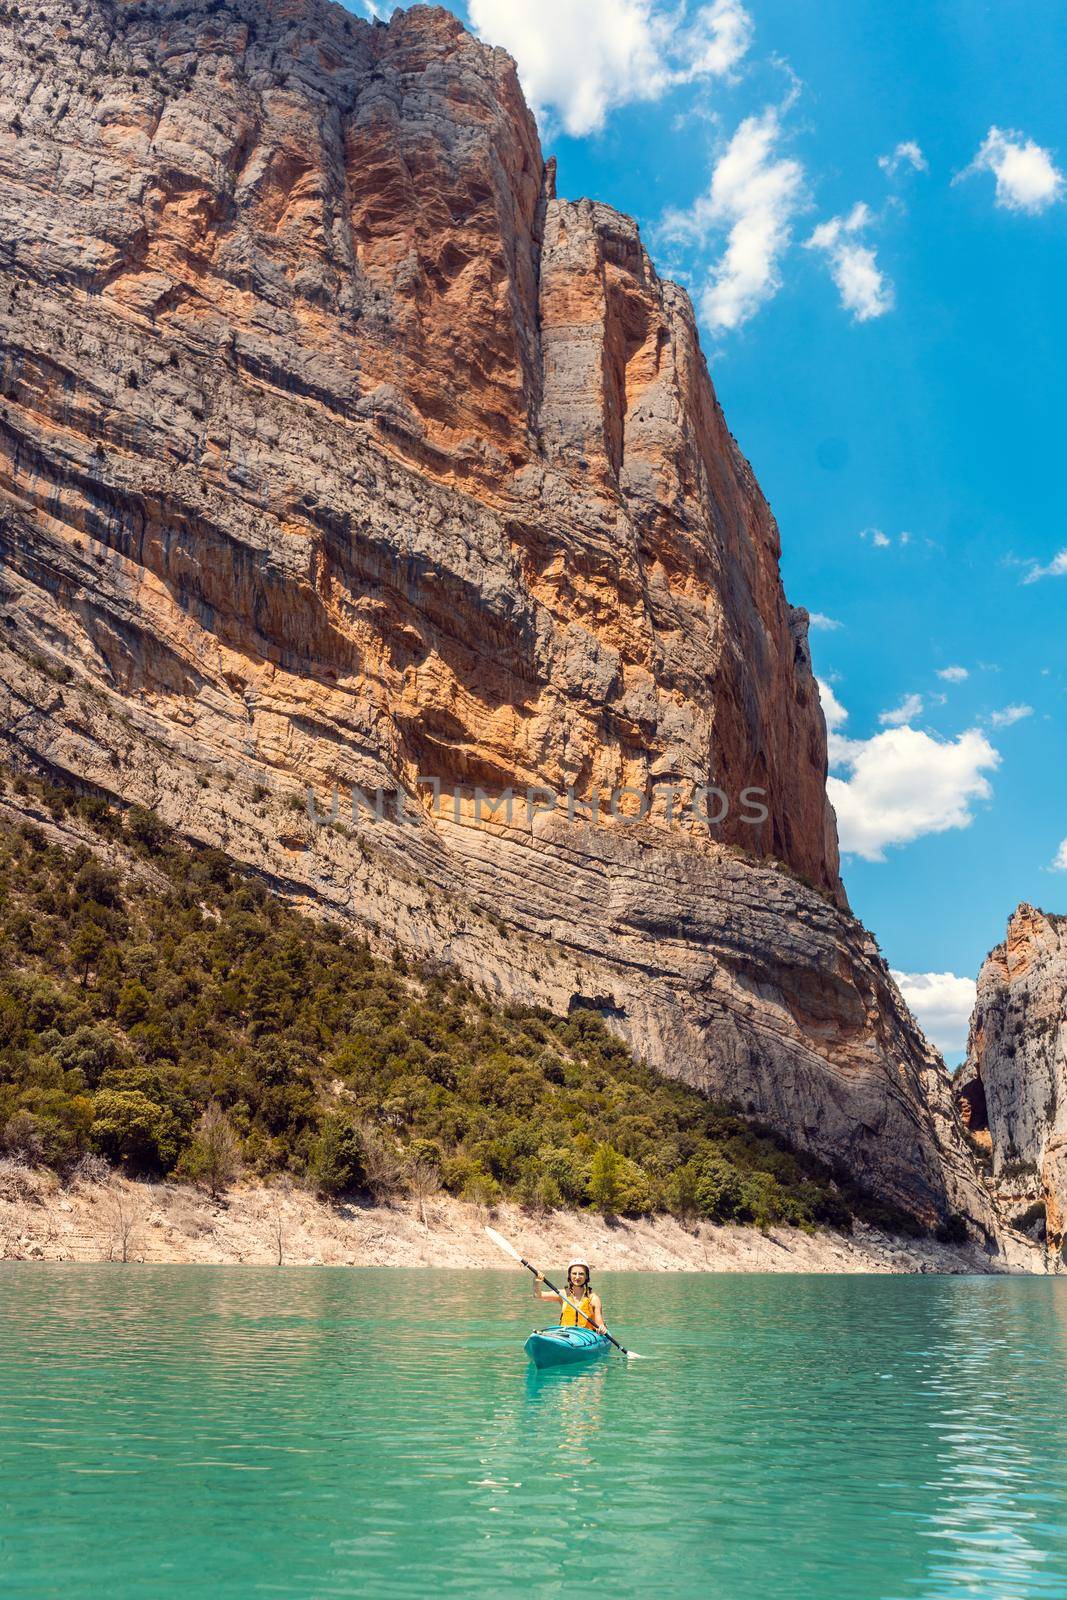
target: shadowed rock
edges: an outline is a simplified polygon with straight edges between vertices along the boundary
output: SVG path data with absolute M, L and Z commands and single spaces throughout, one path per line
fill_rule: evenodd
M 993 1229 L 940 1062 L 914 1026 L 870 937 L 847 913 L 826 786 L 825 729 L 806 644 L 806 615 L 785 602 L 775 521 L 719 410 L 685 292 L 658 277 L 632 221 L 593 201 L 558 199 L 509 57 L 475 42 L 448 12 L 420 7 L 373 26 L 317 0 L 43 4 L 0 26 L 0 610 L 0 713 L 13 756 L 155 808 L 186 833 L 257 866 L 296 899 L 357 923 L 379 944 L 455 965 L 497 993 L 560 1010 L 591 1003 L 655 1066 L 731 1100 L 931 1222 L 957 1211 Z M 565 810 L 486 814 L 474 799 L 542 784 L 587 806 L 611 789 L 654 798 L 646 820 L 582 825 Z M 353 787 L 407 799 L 406 823 L 347 813 Z M 300 813 L 309 785 L 327 813 L 336 787 L 346 814 L 325 828 Z M 420 773 L 467 792 L 433 811 Z M 714 785 L 730 800 L 716 825 L 692 800 Z M 745 821 L 745 789 L 762 791 L 763 819 Z

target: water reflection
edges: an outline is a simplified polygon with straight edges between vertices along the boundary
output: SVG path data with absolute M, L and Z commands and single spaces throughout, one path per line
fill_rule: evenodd
M 1062 1596 L 1066 1592 L 1062 1564 L 1051 1560 L 1049 1531 L 1061 1532 L 1062 1506 L 1056 1481 L 1067 1458 L 1067 1432 L 1060 1407 L 1051 1407 L 1043 1418 L 1042 1396 L 1057 1393 L 1063 1369 L 1065 1300 L 1057 1285 L 1039 1282 L 1024 1287 L 993 1281 L 970 1283 L 942 1296 L 935 1340 L 919 1360 L 919 1407 L 927 1411 L 934 1440 L 934 1470 L 925 1482 L 932 1504 L 921 1532 L 928 1549 L 922 1590 L 932 1595 L 969 1592 L 990 1596 Z M 1045 1436 L 1036 1450 L 1035 1427 Z

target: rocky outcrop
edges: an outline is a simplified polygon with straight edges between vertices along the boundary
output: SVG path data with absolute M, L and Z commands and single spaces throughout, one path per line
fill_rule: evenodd
M 1009 920 L 1006 941 L 992 951 L 981 968 L 966 1061 L 957 1078 L 957 1094 L 971 1133 L 988 1144 L 996 1193 L 1006 1213 L 1040 1225 L 1040 1211 L 1044 1207 L 1044 1233 L 1050 1254 L 1061 1253 L 1067 1233 L 1067 920 L 1021 904 Z
M 960 1211 L 988 1234 L 994 1219 L 963 1139 L 945 1071 L 912 1022 L 870 937 L 847 913 L 826 786 L 825 728 L 807 653 L 805 615 L 785 602 L 775 521 L 719 410 L 685 292 L 659 279 L 632 221 L 597 203 L 558 199 L 509 57 L 474 42 L 448 12 L 420 7 L 373 26 L 319 0 L 48 0 L 0 22 L 0 714 L 13 758 L 158 808 L 172 824 L 257 866 L 296 899 L 358 922 L 375 941 L 458 966 L 499 993 L 560 1009 L 594 1007 L 653 1064 L 739 1104 L 930 1221 Z M 350 804 L 353 790 L 384 795 L 381 820 Z M 304 808 L 309 790 L 330 816 L 322 826 Z

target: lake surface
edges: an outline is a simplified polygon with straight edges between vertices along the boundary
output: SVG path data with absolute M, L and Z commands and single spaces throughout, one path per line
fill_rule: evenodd
M 0 1588 L 5 1597 L 132 1597 L 539 1596 L 586 1594 L 776 1600 L 999 1600 L 1067 1596 L 1067 1280 L 602 1274 L 596 1280 L 613 1326 L 649 1360 L 535 1375 L 521 1352 L 524 1335 L 546 1320 L 521 1272 L 0 1265 Z

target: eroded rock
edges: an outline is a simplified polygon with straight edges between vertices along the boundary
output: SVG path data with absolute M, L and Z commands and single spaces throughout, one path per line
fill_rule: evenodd
M 591 1004 L 655 1066 L 732 1100 L 929 1221 L 960 1211 L 987 1234 L 994 1217 L 964 1141 L 943 1066 L 915 1027 L 872 940 L 847 912 L 826 785 L 825 729 L 806 645 L 806 616 L 785 602 L 774 518 L 722 417 L 684 291 L 658 277 L 633 221 L 594 201 L 559 199 L 509 57 L 475 42 L 448 12 L 420 7 L 373 26 L 318 0 L 42 0 L 0 31 L 0 719 L 14 759 L 95 785 L 260 868 L 285 894 L 361 925 L 378 945 L 453 964 L 498 994 L 563 1010 Z M 566 811 L 479 815 L 475 789 L 494 801 L 543 784 L 588 808 L 610 789 L 655 795 L 646 821 L 584 825 Z M 731 801 L 716 826 L 684 806 L 713 785 Z M 350 814 L 352 789 L 389 796 L 386 821 Z M 335 788 L 340 810 L 330 826 L 300 815 L 309 786 L 328 818 Z M 466 793 L 432 810 L 420 773 Z M 744 820 L 744 789 L 764 794 L 764 818 Z M 413 821 L 390 820 L 399 796 Z
M 1067 1234 L 1067 920 L 1021 903 L 1009 921 L 1006 939 L 988 955 L 979 975 L 977 1001 L 971 1024 L 967 1060 L 957 1079 L 957 1095 L 966 1105 L 965 1119 L 974 1133 L 988 1142 L 997 1196 L 1006 1215 L 1044 1235 L 1051 1256 L 1060 1256 Z

